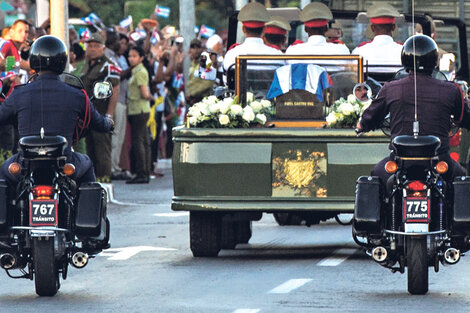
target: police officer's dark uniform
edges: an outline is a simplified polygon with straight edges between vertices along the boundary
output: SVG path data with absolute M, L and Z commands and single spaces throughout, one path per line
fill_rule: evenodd
M 87 108 L 87 97 L 83 92 L 60 81 L 58 76 L 65 68 L 67 60 L 66 46 L 57 38 L 52 36 L 43 36 L 34 43 L 31 49 L 30 62 L 32 68 L 40 73 L 34 82 L 16 88 L 0 107 L 0 125 L 12 119 L 17 120 L 20 137 L 39 135 L 42 127 L 47 135 L 61 135 L 67 139 L 68 145 L 66 152 L 69 161 L 75 165 L 76 171 L 72 177 L 80 183 L 87 182 L 92 182 L 96 180 L 91 162 L 88 156 L 70 151 L 78 117 L 84 119 Z M 91 118 L 90 127 L 102 132 L 109 132 L 112 126 L 110 121 L 99 114 L 90 102 L 89 109 Z M 14 161 L 21 161 L 21 152 L 7 160 L 0 170 L 0 179 L 7 179 L 10 183 L 14 183 L 18 180 L 8 172 L 8 166 Z
M 91 130 L 86 138 L 87 153 L 93 162 L 96 175 L 99 179 L 106 177 L 109 179 L 111 175 L 111 168 L 112 162 L 111 157 L 112 145 L 111 134 L 98 132 Z M 120 84 L 120 68 L 104 55 L 99 58 L 94 60 L 87 60 L 83 68 L 81 76 L 85 89 L 88 94 L 93 94 L 93 84 L 97 81 L 109 81 L 114 87 Z M 93 103 L 96 109 L 100 114 L 105 115 L 108 109 L 109 99 L 100 100 L 96 99 Z M 97 33 L 93 33 L 88 42 L 97 42 L 104 45 L 104 39 Z
M 387 114 L 390 113 L 391 140 L 400 135 L 413 135 L 413 124 L 415 117 L 415 103 L 413 66 L 413 39 L 415 39 L 416 55 L 416 91 L 419 131 L 419 135 L 433 135 L 439 137 L 441 141 L 441 145 L 438 151 L 440 158 L 449 164 L 448 176 L 444 176 L 446 180 L 451 180 L 454 176 L 465 176 L 465 170 L 456 162 L 449 157 L 449 132 L 451 128 L 451 115 L 465 128 L 470 128 L 470 112 L 466 99 L 464 99 L 458 86 L 451 82 L 438 80 L 431 77 L 431 73 L 437 65 L 438 55 L 438 47 L 430 37 L 422 35 L 417 35 L 409 38 L 405 43 L 401 55 L 402 64 L 410 75 L 402 79 L 386 83 L 372 103 L 365 111 L 361 119 L 359 128 L 365 131 L 377 129 Z M 391 175 L 385 172 L 384 165 L 391 158 L 388 157 L 378 163 L 372 172 L 372 176 L 379 176 L 383 184 Z

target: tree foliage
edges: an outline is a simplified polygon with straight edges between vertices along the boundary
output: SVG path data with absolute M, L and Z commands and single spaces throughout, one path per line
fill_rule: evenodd
M 154 14 L 155 4 L 170 8 L 170 18 L 157 17 L 161 27 L 168 25 L 174 25 L 179 27 L 179 1 L 173 0 L 102 0 L 98 1 L 76 0 L 68 0 L 83 11 L 70 13 L 71 17 L 83 17 L 92 12 L 96 13 L 106 25 L 118 24 L 118 22 L 129 15 L 133 15 L 134 27 L 141 19 L 150 17 Z M 197 26 L 204 24 L 218 30 L 227 28 L 228 18 L 234 10 L 234 0 L 195 0 L 195 7 L 196 11 L 195 18 Z M 300 5 L 300 0 L 270 0 L 272 7 L 295 7 Z M 258 1 L 264 4 L 264 0 Z

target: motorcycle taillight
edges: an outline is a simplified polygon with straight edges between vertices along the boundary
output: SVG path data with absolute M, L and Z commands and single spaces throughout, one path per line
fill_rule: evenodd
M 32 188 L 32 192 L 34 196 L 35 199 L 51 199 L 54 193 L 54 188 L 51 186 L 43 185 L 39 185 L 41 186 L 36 186 Z
M 422 191 L 427 189 L 427 185 L 424 183 L 420 181 L 411 181 L 406 187 L 407 190 L 412 191 Z

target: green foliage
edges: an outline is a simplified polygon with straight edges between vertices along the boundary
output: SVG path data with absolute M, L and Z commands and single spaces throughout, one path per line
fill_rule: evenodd
M 126 1 L 125 6 L 125 16 L 131 15 L 133 19 L 134 28 L 142 18 L 149 18 L 154 16 L 154 12 L 156 4 L 161 6 L 170 8 L 170 14 L 169 18 L 157 17 L 161 29 L 162 28 L 167 25 L 172 25 L 179 26 L 179 1 L 169 0 L 162 0 L 154 1 L 145 0 L 143 1 Z
M 3 164 L 6 160 L 12 156 L 12 152 L 10 150 L 6 150 L 0 149 L 0 166 L 3 165 Z
M 72 17 L 76 17 L 80 18 L 86 16 L 90 13 L 93 12 L 97 14 L 103 22 L 104 24 L 108 25 L 117 24 L 124 16 L 124 9 L 126 1 L 124 0 L 108 0 L 92 1 L 74 0 L 70 0 L 70 2 L 85 10 L 88 8 L 91 10 L 88 12 L 80 12 L 78 16 L 69 16 Z

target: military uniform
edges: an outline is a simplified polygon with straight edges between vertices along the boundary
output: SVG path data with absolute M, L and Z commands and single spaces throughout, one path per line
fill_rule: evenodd
M 111 167 L 112 163 L 111 158 L 111 152 L 112 148 L 111 137 L 110 133 L 101 133 L 94 131 L 90 131 L 86 138 L 87 149 L 87 153 L 90 157 L 92 159 L 96 175 L 98 178 L 111 176 Z M 120 84 L 120 68 L 110 61 L 105 55 L 95 60 L 93 65 L 90 60 L 87 60 L 82 71 L 81 78 L 84 84 L 86 92 L 90 95 L 93 94 L 93 84 L 97 81 L 109 81 L 114 87 Z M 100 100 L 96 98 L 93 102 L 98 112 L 104 116 L 107 112 L 109 99 Z M 103 38 L 95 32 L 88 41 L 89 42 L 95 41 L 104 44 Z
M 279 55 L 283 53 L 279 50 L 265 45 L 262 38 L 258 37 L 247 37 L 243 43 L 234 47 L 227 52 L 224 58 L 223 66 L 225 71 L 227 71 L 231 65 L 235 64 L 236 57 L 240 55 Z M 264 27 L 269 20 L 269 14 L 266 9 L 261 3 L 253 2 L 244 6 L 239 12 L 238 19 L 246 28 L 259 28 Z
M 324 35 L 310 35 L 306 43 L 301 43 L 289 46 L 285 53 L 288 55 L 348 55 L 351 53 L 345 44 L 336 44 L 327 42 Z M 316 2 L 312 2 L 303 9 L 300 14 L 300 20 L 304 23 L 306 28 L 322 28 L 328 25 L 328 21 L 333 19 L 332 13 L 327 6 L 322 3 Z
M 369 72 L 395 72 L 401 68 L 401 57 L 402 44 L 395 42 L 390 35 L 375 35 L 371 41 L 362 43 L 352 51 L 352 54 L 357 54 L 364 57 L 364 64 L 373 65 L 400 65 L 396 67 L 373 67 L 369 68 Z M 389 4 L 384 3 L 373 5 L 367 10 L 367 17 L 369 17 L 371 24 L 381 25 L 386 24 L 395 24 L 395 17 L 399 17 L 398 11 Z

